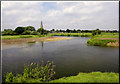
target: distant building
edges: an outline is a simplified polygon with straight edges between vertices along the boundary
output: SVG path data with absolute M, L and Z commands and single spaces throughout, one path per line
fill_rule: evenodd
M 43 25 L 41 20 L 41 23 L 40 28 L 43 28 Z

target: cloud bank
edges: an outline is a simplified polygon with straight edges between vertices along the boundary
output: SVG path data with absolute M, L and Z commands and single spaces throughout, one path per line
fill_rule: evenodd
M 41 20 L 43 21 L 43 25 L 45 29 L 50 30 L 54 28 L 55 29 L 76 29 L 87 30 L 96 29 L 98 28 L 102 30 L 119 30 L 119 2 L 117 1 L 112 2 L 98 1 L 75 1 L 70 2 L 58 1 L 45 2 L 41 1 L 2 1 L 1 3 L 2 23 L 1 27 L 2 26 L 1 30 L 8 29 L 14 29 L 19 26 L 29 26 L 29 25 L 33 26 L 37 29 L 40 28 L 40 24 Z

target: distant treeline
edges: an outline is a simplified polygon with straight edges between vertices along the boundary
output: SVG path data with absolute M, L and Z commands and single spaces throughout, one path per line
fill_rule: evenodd
M 4 29 L 4 31 L 2 31 L 2 35 L 40 35 L 38 34 L 44 35 L 48 33 L 48 31 L 42 28 L 40 28 L 37 30 L 32 26 L 28 26 L 26 27 L 18 27 L 14 30 L 10 29 Z
M 58 33 L 56 32 L 69 33 L 91 33 L 95 30 L 83 30 L 77 29 L 78 30 L 74 29 L 72 30 L 68 29 L 64 30 L 59 29 L 61 30 L 56 29 L 58 30 L 53 29 L 49 31 L 52 32 L 50 33 L 54 32 Z M 120 31 L 114 30 L 99 30 L 102 32 L 115 33 Z M 95 29 L 98 30 L 100 29 Z
M 120 31 L 114 30 L 98 30 L 100 29 L 92 30 L 81 30 L 79 29 L 75 30 L 77 29 L 69 30 L 71 29 L 61 30 L 62 29 L 58 30 L 59 29 L 55 30 L 55 29 L 50 30 L 46 30 L 43 28 L 38 28 L 36 31 L 35 27 L 31 26 L 26 26 L 28 27 L 18 27 L 14 30 L 10 29 L 4 29 L 4 31 L 2 31 L 2 35 L 37 35 L 42 34 L 40 35 L 45 35 L 49 33 L 92 33 L 94 36 L 96 33 L 101 34 L 99 33 L 104 32 L 115 33 Z

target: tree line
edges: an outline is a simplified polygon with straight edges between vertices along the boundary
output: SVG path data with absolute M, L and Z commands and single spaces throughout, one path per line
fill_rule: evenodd
M 32 26 L 28 26 L 26 27 L 18 27 L 14 30 L 10 29 L 4 29 L 4 31 L 2 31 L 2 35 L 38 35 L 39 34 L 44 35 L 48 33 L 48 31 L 42 28 L 40 28 L 37 30 Z
M 115 30 L 110 30 L 112 31 L 108 30 L 98 30 L 100 29 L 92 30 L 81 30 L 79 29 L 75 30 L 77 29 L 70 30 L 72 29 L 61 30 L 63 29 L 57 30 L 59 29 L 54 30 L 56 29 L 46 30 L 44 28 L 40 28 L 36 30 L 33 26 L 28 26 L 26 27 L 18 27 L 14 30 L 10 29 L 4 29 L 4 31 L 2 31 L 2 35 L 39 35 L 37 34 L 45 35 L 49 33 L 92 33 L 92 35 L 101 34 L 101 32 L 104 32 L 115 33 L 119 31 Z

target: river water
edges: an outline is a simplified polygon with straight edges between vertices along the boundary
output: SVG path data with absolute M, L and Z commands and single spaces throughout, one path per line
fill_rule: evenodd
M 93 46 L 89 46 L 86 44 L 88 39 L 90 39 L 91 38 L 81 37 L 72 37 L 73 39 L 59 41 L 43 42 L 27 43 L 10 45 L 6 45 L 2 46 L 2 73 L 8 72 L 19 73 L 23 72 L 24 68 L 24 64 L 29 64 L 32 62 L 41 62 L 42 59 L 45 63 L 46 62 L 49 60 L 53 60 L 56 65 L 55 72 L 56 70 L 56 73 L 55 78 L 59 78 L 65 76 L 69 76 L 78 74 L 80 72 L 91 72 L 95 71 L 108 72 L 119 72 L 119 48 L 105 47 Z

